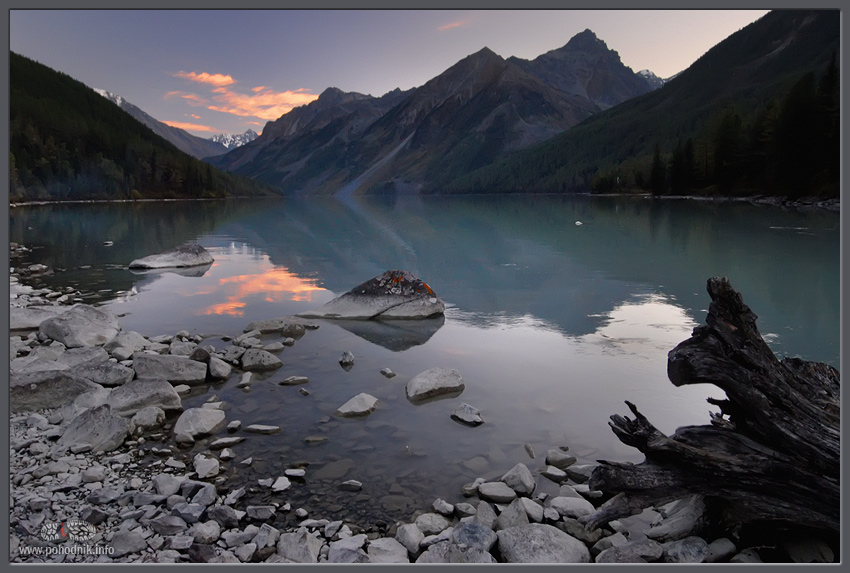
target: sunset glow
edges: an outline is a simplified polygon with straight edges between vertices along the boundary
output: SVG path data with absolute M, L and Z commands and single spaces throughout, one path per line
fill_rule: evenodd
M 162 124 L 163 123 L 169 126 L 185 130 L 197 131 L 210 132 L 214 133 L 220 131 L 214 127 L 197 124 L 186 122 L 178 122 L 163 120 Z
M 326 290 L 316 285 L 314 279 L 303 279 L 291 273 L 286 268 L 273 268 L 265 272 L 257 274 L 238 275 L 220 279 L 217 284 L 227 293 L 227 302 L 218 303 L 203 309 L 203 314 L 225 314 L 235 316 L 242 316 L 246 305 L 246 298 L 257 295 L 263 295 L 263 300 L 267 302 L 281 302 L 286 299 L 298 302 L 310 302 L 314 292 Z
M 190 80 L 190 81 L 218 86 L 226 86 L 235 83 L 235 80 L 230 75 L 216 74 L 189 72 L 189 73 L 181 71 L 175 74 L 175 77 L 178 77 Z
M 438 28 L 438 31 L 445 31 L 463 26 L 468 22 L 464 20 L 465 21 L 459 21 L 450 23 L 442 26 Z

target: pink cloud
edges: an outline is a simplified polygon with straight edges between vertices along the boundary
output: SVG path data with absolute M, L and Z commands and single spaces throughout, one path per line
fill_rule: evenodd
M 192 81 L 218 86 L 225 86 L 234 84 L 235 80 L 230 75 L 218 74 L 210 74 L 206 72 L 199 73 L 193 72 L 185 72 L 181 71 L 173 75 Z
M 468 23 L 465 19 L 464 21 L 459 21 L 450 23 L 442 26 L 438 28 L 438 31 L 445 31 L 463 26 Z
M 162 121 L 167 125 L 177 128 L 189 131 L 197 131 L 217 133 L 219 131 L 215 128 L 208 126 L 191 123 L 182 122 L 166 121 Z

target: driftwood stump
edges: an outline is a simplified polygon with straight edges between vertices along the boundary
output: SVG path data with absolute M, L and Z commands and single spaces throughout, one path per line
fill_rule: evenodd
M 711 278 L 707 287 L 712 300 L 705 326 L 695 328 L 691 337 L 668 353 L 668 377 L 675 386 L 703 383 L 713 384 L 726 392 L 727 400 L 707 399 L 721 411 L 711 414 L 711 425 L 681 427 L 668 437 L 654 427 L 633 404 L 626 402 L 635 419 L 614 415 L 608 423 L 620 440 L 645 454 L 645 461 L 639 464 L 601 461 L 588 481 L 591 488 L 615 495 L 582 521 L 590 530 L 613 520 L 693 494 L 701 494 L 717 508 L 723 525 L 733 531 L 745 526 L 807 527 L 834 534 L 839 533 L 840 501 L 839 460 L 840 442 L 840 373 L 829 365 L 792 358 L 778 359 L 756 329 L 756 317 L 725 278 Z

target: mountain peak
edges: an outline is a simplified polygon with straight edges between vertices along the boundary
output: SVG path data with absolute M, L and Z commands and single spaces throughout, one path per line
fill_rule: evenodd
M 568 47 L 580 50 L 599 49 L 607 49 L 607 46 L 605 42 L 597 37 L 590 29 L 586 29 L 578 34 L 577 34 L 571 38 L 565 47 Z

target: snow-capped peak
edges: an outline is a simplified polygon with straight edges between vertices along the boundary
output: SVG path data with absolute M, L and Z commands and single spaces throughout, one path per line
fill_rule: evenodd
M 125 100 L 120 96 L 112 93 L 105 90 L 99 89 L 94 89 L 94 91 L 107 99 L 111 101 L 120 107 L 124 104 Z
M 258 137 L 257 133 L 250 129 L 241 134 L 228 134 L 224 133 L 216 135 L 209 139 L 215 142 L 220 143 L 225 146 L 229 150 L 244 145 L 252 141 Z

